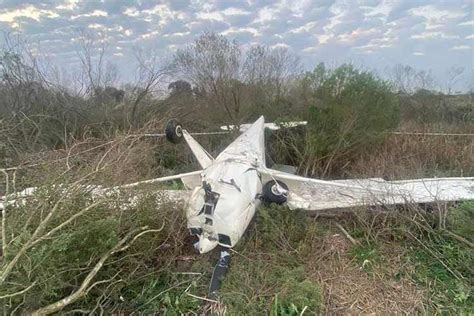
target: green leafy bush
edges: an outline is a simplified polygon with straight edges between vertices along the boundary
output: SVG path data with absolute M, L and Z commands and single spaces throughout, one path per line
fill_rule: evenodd
M 316 173 L 327 174 L 333 169 L 340 167 L 359 154 L 371 149 L 375 145 L 380 143 L 385 137 L 384 132 L 391 130 L 399 124 L 399 110 L 397 98 L 391 91 L 390 84 L 370 72 L 357 69 L 353 66 L 346 64 L 334 69 L 327 69 L 323 64 L 319 64 L 312 72 L 306 73 L 302 82 L 305 90 L 309 92 L 310 97 L 308 101 L 308 130 L 302 150 L 307 173 L 312 174 Z

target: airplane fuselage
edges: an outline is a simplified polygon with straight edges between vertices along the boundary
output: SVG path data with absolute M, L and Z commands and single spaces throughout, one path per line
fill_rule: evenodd
M 262 117 L 225 149 L 208 167 L 204 168 L 201 174 L 202 184 L 195 187 L 190 197 L 186 208 L 188 224 L 191 233 L 199 236 L 197 247 L 200 253 L 208 252 L 217 246 L 232 247 L 238 242 L 244 233 L 255 213 L 256 209 L 261 204 L 262 182 L 258 169 L 265 166 L 264 129 L 264 121 Z

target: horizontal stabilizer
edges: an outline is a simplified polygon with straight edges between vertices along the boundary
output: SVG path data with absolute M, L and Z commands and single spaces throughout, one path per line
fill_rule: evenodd
M 294 121 L 292 122 L 268 123 L 264 123 L 264 127 L 271 130 L 278 130 L 282 128 L 290 128 L 303 125 L 307 125 L 307 121 Z M 240 132 L 244 132 L 253 124 L 241 124 L 240 127 L 235 126 L 237 125 L 220 126 L 220 129 L 226 131 L 230 131 L 237 130 L 237 128 Z
M 189 147 L 198 161 L 202 168 L 206 168 L 211 165 L 214 159 L 213 158 L 191 135 L 185 130 L 183 130 L 183 135 Z

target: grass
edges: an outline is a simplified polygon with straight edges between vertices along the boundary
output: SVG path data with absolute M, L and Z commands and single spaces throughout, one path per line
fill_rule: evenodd
M 437 223 L 436 216 L 422 217 L 423 212 L 416 215 L 425 219 L 418 222 L 405 221 L 401 218 L 410 214 L 400 214 L 390 219 L 386 217 L 358 218 L 352 231 L 353 235 L 359 240 L 360 244 L 351 247 L 350 254 L 363 270 L 369 273 L 382 273 L 388 276 L 392 275 L 397 280 L 406 279 L 415 284 L 418 288 L 423 290 L 423 299 L 420 311 L 429 314 L 456 314 L 469 315 L 474 309 L 474 300 L 472 294 L 474 275 L 472 264 L 474 260 L 474 251 L 464 243 L 451 238 L 440 229 L 433 229 Z M 468 239 L 472 238 L 472 228 L 474 224 L 474 202 L 466 201 L 450 208 L 448 213 L 446 229 Z M 364 222 L 370 222 L 371 226 L 375 226 L 378 234 L 366 227 Z M 392 258 L 398 258 L 394 263 Z
M 472 296 L 472 282 L 473 278 L 472 263 L 474 259 L 472 255 L 472 251 L 467 250 L 449 241 L 443 240 L 427 245 L 431 248 L 436 249 L 441 256 L 433 259 L 433 255 L 422 249 L 418 248 L 413 249 L 407 258 L 410 263 L 414 265 L 415 270 L 412 276 L 416 283 L 426 288 L 429 294 L 429 300 L 426 301 L 429 311 L 435 314 L 468 314 L 474 310 L 474 300 Z
M 474 201 L 467 201 L 460 204 L 456 207 L 451 208 L 450 212 L 448 214 L 448 220 L 452 231 L 472 241 L 474 240 Z
M 375 244 L 368 243 L 366 244 L 355 245 L 350 251 L 350 255 L 354 257 L 357 263 L 365 272 L 369 272 L 372 270 L 373 266 L 377 264 L 381 261 L 381 257 Z
M 421 242 L 423 246 L 411 247 L 407 260 L 415 266 L 413 277 L 416 282 L 427 289 L 429 293 L 429 298 L 427 302 L 430 312 L 438 314 L 463 314 L 468 315 L 474 311 L 474 299 L 472 289 L 474 285 L 474 271 L 473 267 L 474 257 L 473 249 L 455 240 L 450 239 L 446 236 L 433 233 L 426 237 Z M 472 235 L 474 223 L 474 201 L 468 201 L 450 209 L 447 228 L 467 238 L 472 239 Z
M 304 260 L 298 250 L 303 244 L 307 235 L 308 219 L 297 212 L 290 211 L 286 208 L 273 205 L 259 209 L 255 222 L 237 248 L 233 258 L 232 267 L 224 282 L 221 293 L 223 302 L 230 314 L 248 314 L 259 315 L 263 314 L 282 315 L 298 315 L 304 310 L 311 313 L 318 313 L 322 307 L 322 292 L 319 284 L 310 279 L 304 265 Z

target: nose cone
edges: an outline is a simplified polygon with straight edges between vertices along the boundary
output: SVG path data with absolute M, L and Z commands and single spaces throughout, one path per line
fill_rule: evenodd
M 208 238 L 201 236 L 200 236 L 198 248 L 199 251 L 202 255 L 202 253 L 206 253 L 212 250 L 213 249 L 218 245 L 218 241 L 216 240 L 209 240 Z

